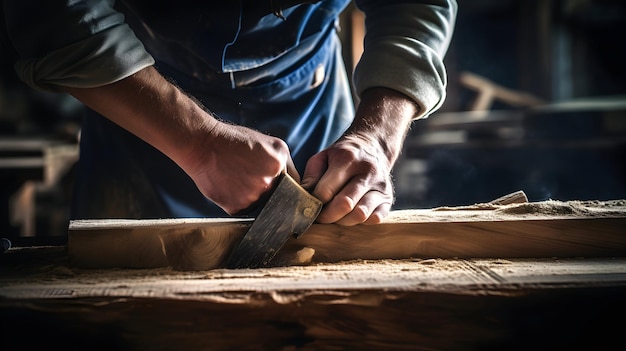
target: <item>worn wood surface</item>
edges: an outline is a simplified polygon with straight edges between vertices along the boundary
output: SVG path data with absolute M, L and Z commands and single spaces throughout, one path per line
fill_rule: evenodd
M 59 258 L 54 262 L 43 263 L 21 262 L 9 262 L 0 276 L 0 297 L 12 299 L 40 299 L 109 297 L 158 298 L 211 301 L 240 304 L 291 303 L 321 295 L 327 303 L 343 301 L 347 303 L 377 305 L 379 298 L 367 301 L 367 290 L 389 298 L 408 291 L 435 292 L 439 293 L 473 295 L 491 294 L 515 296 L 536 289 L 551 289 L 557 286 L 579 288 L 626 285 L 626 257 L 604 258 L 545 258 L 507 259 L 501 258 L 459 259 L 358 260 L 302 266 L 288 266 L 253 269 L 216 269 L 200 271 L 180 271 L 170 268 L 140 269 L 84 269 L 71 266 L 61 251 L 52 255 Z M 19 248 L 10 250 L 8 256 L 21 254 Z M 352 298 L 351 290 L 364 296 Z
M 455 350 L 543 350 L 566 349 L 623 350 L 626 344 L 626 258 L 460 259 L 420 259 L 357 261 L 259 269 L 181 271 L 170 268 L 142 269 L 81 269 L 70 264 L 64 247 L 14 248 L 0 256 L 0 346 L 2 350 L 32 349 L 43 341 L 48 347 L 69 350 Z
M 600 257 L 623 256 L 626 252 L 626 200 L 609 201 L 551 201 L 505 205 L 487 204 L 460 207 L 395 211 L 381 224 L 370 226 L 362 225 L 349 227 L 327 224 L 315 224 L 299 238 L 289 240 L 275 259 L 274 265 L 302 265 L 318 263 L 330 263 L 358 259 L 447 258 L 472 258 L 497 257 L 510 258 L 553 257 Z M 237 219 L 170 219 L 148 220 L 110 220 L 74 221 L 70 223 L 68 239 L 69 258 L 75 266 L 96 268 L 113 267 L 148 268 L 169 267 L 184 270 L 201 270 L 219 268 L 234 245 L 250 226 L 251 220 Z

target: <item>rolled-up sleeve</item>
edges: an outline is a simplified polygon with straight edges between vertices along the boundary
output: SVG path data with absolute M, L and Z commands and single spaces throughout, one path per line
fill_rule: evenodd
M 154 64 L 154 60 L 131 29 L 124 21 L 124 15 L 114 10 L 114 1 L 100 0 L 71 1 L 49 0 L 43 1 L 29 0 L 4 0 L 3 4 L 8 36 L 18 56 L 15 65 L 16 71 L 21 80 L 35 89 L 58 91 L 62 87 L 88 88 L 101 86 L 115 82 L 129 76 L 146 67 Z
M 396 90 L 413 99 L 420 107 L 420 111 L 416 118 L 426 117 L 439 108 L 445 99 L 447 79 L 443 58 L 448 48 L 453 31 L 457 8 L 455 0 L 441 1 L 393 1 L 362 0 L 355 3 L 365 14 L 366 35 L 364 41 L 364 51 L 354 73 L 354 83 L 358 95 L 371 87 L 384 87 Z

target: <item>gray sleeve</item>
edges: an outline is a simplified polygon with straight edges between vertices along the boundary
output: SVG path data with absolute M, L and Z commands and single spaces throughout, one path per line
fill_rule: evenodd
M 354 83 L 358 95 L 369 88 L 376 87 L 385 87 L 401 92 L 414 100 L 421 108 L 419 115 L 414 118 L 426 117 L 439 108 L 445 99 L 447 80 L 443 59 L 452 36 L 457 9 L 455 0 L 431 1 L 397 1 L 357 0 L 356 4 L 365 14 L 366 33 L 364 41 L 364 52 L 354 72 Z
M 62 86 L 82 88 L 97 87 L 118 81 L 154 64 L 154 60 L 124 20 L 124 16 L 113 8 L 114 0 L 92 0 L 74 1 L 52 0 L 41 1 L 31 0 L 4 0 L 5 19 L 9 38 L 18 55 L 15 65 L 16 72 L 22 81 L 36 89 L 56 91 Z

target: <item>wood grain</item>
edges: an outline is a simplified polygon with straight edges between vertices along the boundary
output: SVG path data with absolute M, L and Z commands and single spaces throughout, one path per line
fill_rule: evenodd
M 252 269 L 220 269 L 192 272 L 164 268 L 148 269 L 81 269 L 67 265 L 66 250 L 56 248 L 14 248 L 0 256 L 0 342 L 4 350 L 39 350 L 42 339 L 50 349 L 77 350 L 436 350 L 624 350 L 626 321 L 626 258 L 466 259 L 430 259 L 382 260 Z
M 361 225 L 348 227 L 332 224 L 315 224 L 299 238 L 289 240 L 273 261 L 275 266 L 338 262 L 359 259 L 451 258 L 477 258 L 600 257 L 624 256 L 626 250 L 626 200 L 604 201 L 574 201 L 564 202 L 552 201 L 504 205 L 488 204 L 460 207 L 395 211 L 379 225 Z M 251 220 L 237 219 L 170 219 L 148 220 L 111 220 L 72 221 L 69 226 L 68 251 L 71 262 L 78 267 L 104 268 L 117 267 L 140 268 L 173 267 L 180 270 L 202 270 L 219 268 L 230 251 L 251 224 Z
M 330 350 L 423 350 L 465 351 L 470 350 L 625 350 L 624 338 L 626 297 L 625 288 L 584 290 L 557 288 L 518 296 L 442 294 L 422 292 L 408 292 L 385 298 L 383 292 L 369 291 L 346 293 L 351 299 L 329 299 L 322 293 L 297 302 L 289 303 L 268 301 L 264 304 L 235 304 L 179 298 L 162 299 L 152 298 L 131 298 L 35 299 L 7 306 L 7 300 L 0 300 L 0 325 L 5 333 L 4 350 L 40 350 L 42 339 L 50 349 L 75 350 L 150 350 L 154 351 L 187 350 L 294 350 L 307 351 Z M 377 305 L 362 305 L 345 302 L 360 299 L 381 302 Z

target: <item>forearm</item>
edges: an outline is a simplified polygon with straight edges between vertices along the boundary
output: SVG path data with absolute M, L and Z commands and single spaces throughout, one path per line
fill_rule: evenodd
M 114 83 L 94 88 L 62 88 L 89 107 L 153 146 L 169 157 L 185 170 L 190 171 L 194 166 L 194 156 L 197 152 L 198 145 L 206 144 L 217 120 L 204 110 L 193 100 L 164 78 L 152 67 L 148 67 L 126 78 Z
M 179 165 L 194 181 L 200 192 L 231 215 L 249 207 L 271 188 L 278 174 L 292 163 L 287 145 L 284 141 L 241 126 L 220 122 L 191 98 L 165 79 L 151 66 L 118 82 L 96 88 L 64 88 L 70 93 L 88 106 L 161 151 Z
M 412 99 L 403 94 L 387 88 L 371 88 L 364 92 L 356 113 L 355 118 L 352 124 L 345 134 L 347 136 L 355 135 L 362 138 L 366 138 L 380 147 L 387 159 L 389 168 L 391 168 L 397 159 L 408 131 L 415 116 L 419 113 L 419 109 Z

